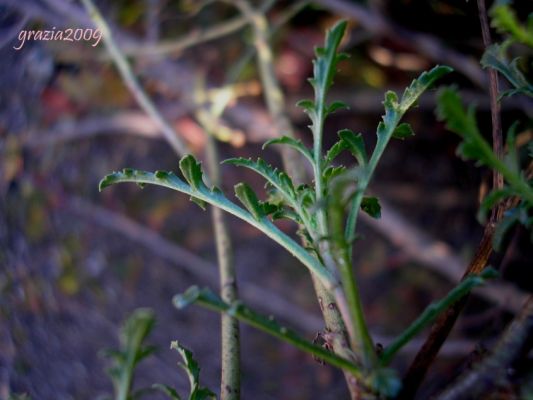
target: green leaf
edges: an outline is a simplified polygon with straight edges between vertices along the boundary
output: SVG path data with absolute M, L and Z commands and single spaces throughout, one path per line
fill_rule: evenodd
M 483 200 L 480 205 L 477 216 L 478 221 L 482 224 L 486 223 L 486 218 L 487 214 L 492 208 L 505 199 L 513 195 L 514 195 L 514 191 L 507 187 L 502 188 L 504 189 L 494 190 L 487 195 Z
M 405 90 L 400 103 L 400 109 L 404 112 L 412 106 L 417 101 L 421 94 L 433 85 L 436 80 L 453 71 L 452 67 L 444 66 L 436 66 L 429 71 L 424 72 L 416 79 L 412 81 L 409 87 Z
M 154 384 L 153 383 L 152 388 L 160 391 L 167 395 L 171 400 L 181 400 L 181 398 L 175 389 L 167 385 L 161 384 Z
M 196 190 L 200 190 L 206 188 L 206 187 L 203 181 L 203 175 L 200 163 L 191 155 L 187 155 L 180 160 L 179 165 L 181 171 L 184 177 L 191 187 Z M 160 179 L 164 179 L 168 177 L 168 175 L 163 176 L 163 175 L 158 176 L 158 173 L 163 173 L 159 170 L 156 174 L 156 178 Z
M 512 94 L 515 92 L 521 93 L 533 98 L 533 85 L 529 83 L 518 67 L 518 58 L 510 62 L 508 61 L 505 53 L 507 48 L 506 44 L 493 44 L 487 48 L 482 57 L 481 63 L 484 68 L 492 68 L 496 70 L 506 77 L 507 80 L 514 86 L 515 90 L 509 93 Z
M 153 312 L 149 309 L 136 309 L 123 324 L 120 333 L 120 350 L 108 350 L 103 353 L 106 356 L 112 358 L 113 362 L 111 366 L 107 371 L 111 378 L 115 389 L 115 398 L 119 400 L 126 400 L 135 396 L 131 389 L 135 368 L 140 361 L 147 357 L 155 351 L 154 346 L 143 346 L 145 340 L 152 330 L 155 323 L 155 317 Z M 133 172 L 128 171 L 128 176 L 133 176 Z
M 491 24 L 500 34 L 509 33 L 513 39 L 530 47 L 533 47 L 533 24 L 530 24 L 527 28 L 522 26 L 519 22 L 513 9 L 507 4 L 495 4 L 490 10 L 489 12 L 492 19 Z
M 347 145 L 343 140 L 339 140 L 330 148 L 326 154 L 326 155 L 323 162 L 323 168 L 324 168 L 330 165 L 339 154 L 344 150 L 348 149 Z
M 172 341 L 170 347 L 172 349 L 177 351 L 180 355 L 183 361 L 179 365 L 188 375 L 190 386 L 190 391 L 189 400 L 194 400 L 217 399 L 214 393 L 208 389 L 200 386 L 199 378 L 200 370 L 198 363 L 194 358 L 192 352 L 183 346 L 177 341 Z
M 325 287 L 330 289 L 336 287 L 336 280 L 333 276 L 330 271 L 324 268 L 320 261 L 310 254 L 293 239 L 279 229 L 267 218 L 261 218 L 259 221 L 254 215 L 240 207 L 226 198 L 222 192 L 216 188 L 210 190 L 204 187 L 197 190 L 187 184 L 171 172 L 167 173 L 164 179 L 159 179 L 152 173 L 144 171 L 135 170 L 127 174 L 123 172 L 115 172 L 104 177 L 99 184 L 101 189 L 114 184 L 126 182 L 149 184 L 153 184 L 169 188 L 188 195 L 198 198 L 227 212 L 237 217 L 258 229 L 273 240 L 275 241 L 297 258 L 322 282 Z M 258 212 L 261 209 L 255 209 L 254 212 Z M 298 194 L 298 202 L 300 199 L 300 194 Z
M 314 101 L 309 99 L 304 99 L 297 102 L 296 105 L 304 110 L 306 113 L 311 114 L 315 113 L 316 108 L 315 105 Z
M 351 362 L 332 353 L 320 346 L 315 345 L 302 338 L 296 333 L 290 329 L 283 326 L 276 322 L 273 317 L 266 317 L 259 314 L 244 305 L 240 302 L 229 304 L 225 302 L 213 292 L 206 288 L 202 289 L 194 286 L 187 290 L 184 294 L 175 296 L 173 300 L 174 305 L 180 309 L 189 304 L 194 303 L 214 311 L 225 313 L 232 316 L 240 321 L 252 326 L 267 333 L 319 358 L 332 365 L 343 369 L 352 373 L 355 377 L 360 377 L 361 373 L 358 367 Z
M 415 135 L 409 123 L 402 123 L 397 126 L 393 132 L 392 137 L 398 139 L 403 140 L 407 138 L 411 137 Z
M 345 54 L 337 54 L 337 50 L 345 31 L 347 25 L 347 21 L 340 21 L 327 31 L 326 35 L 324 48 L 315 48 L 316 58 L 313 62 L 313 77 L 310 81 L 315 90 L 315 99 L 324 99 L 326 92 L 332 84 L 337 65 L 339 61 L 345 58 Z
M 244 158 L 230 158 L 222 162 L 225 164 L 230 164 L 251 169 L 262 176 L 278 191 L 282 194 L 286 201 L 291 202 L 296 198 L 296 192 L 293 183 L 290 177 L 284 172 L 272 167 L 263 160 L 259 158 L 255 161 Z
M 253 216 L 256 220 L 260 220 L 266 217 L 263 208 L 254 191 L 248 184 L 244 183 L 240 183 L 235 186 L 235 193 L 237 197 L 245 207 Z
M 362 134 L 360 133 L 355 134 L 354 132 L 348 129 L 344 129 L 340 131 L 339 130 L 338 134 L 345 146 L 352 154 L 356 159 L 359 165 L 363 166 L 367 164 L 368 160 L 365 144 Z
M 283 137 L 276 138 L 269 140 L 263 144 L 263 151 L 267 147 L 274 144 L 284 144 L 289 146 L 298 151 L 309 160 L 312 165 L 314 164 L 314 160 L 312 154 L 308 148 L 304 146 L 301 140 L 292 138 L 285 136 L 281 136 Z
M 472 106 L 467 110 L 464 109 L 460 96 L 455 88 L 443 88 L 438 92 L 437 107 L 437 115 L 439 119 L 445 121 L 448 129 L 462 137 L 463 141 L 459 146 L 457 150 L 459 155 L 466 159 L 472 159 L 480 162 L 486 165 L 491 165 L 491 160 L 488 154 L 492 154 L 492 150 L 488 146 L 479 132 L 475 115 L 475 111 Z
M 381 206 L 378 199 L 375 197 L 364 197 L 361 204 L 361 209 L 369 215 L 374 218 L 377 219 L 381 218 Z
M 339 110 L 345 109 L 349 109 L 349 107 L 345 102 L 341 101 L 334 101 L 332 104 L 327 107 L 327 114 L 331 114 Z

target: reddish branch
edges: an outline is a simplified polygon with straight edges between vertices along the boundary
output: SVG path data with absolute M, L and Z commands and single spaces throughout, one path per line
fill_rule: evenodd
M 432 327 L 428 338 L 416 356 L 404 379 L 402 392 L 398 398 L 405 399 L 413 398 L 431 365 L 455 324 L 459 315 L 468 301 L 468 296 L 466 296 L 439 317 Z M 474 257 L 463 276 L 463 280 L 471 274 L 477 274 L 485 268 L 493 251 L 492 242 L 496 225 L 506 208 L 515 205 L 517 201 L 516 199 L 506 204 L 501 204 L 493 210 L 490 220 L 485 226 L 483 236 Z M 503 144 L 500 111 L 500 106 L 498 102 L 498 78 L 496 70 L 488 69 L 492 128 L 493 150 L 499 158 L 503 158 Z M 477 1 L 483 41 L 485 48 L 491 46 L 491 39 L 486 9 L 484 0 Z M 498 172 L 493 171 L 493 189 L 499 189 L 503 188 L 503 177 Z

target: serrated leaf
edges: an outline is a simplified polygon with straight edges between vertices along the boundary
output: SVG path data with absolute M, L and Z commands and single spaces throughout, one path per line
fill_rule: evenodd
M 170 386 L 163 384 L 154 384 L 153 383 L 152 388 L 160 391 L 167 395 L 171 400 L 181 400 L 181 398 L 175 389 Z
M 325 184 L 327 185 L 329 181 L 340 175 L 346 171 L 346 167 L 342 166 L 330 166 L 323 170 L 323 179 Z
M 407 138 L 411 137 L 415 135 L 409 123 L 402 123 L 397 126 L 393 132 L 392 137 L 398 139 L 403 140 Z
M 177 341 L 172 341 L 170 347 L 172 349 L 177 351 L 180 355 L 183 361 L 179 365 L 188 375 L 190 386 L 190 394 L 188 398 L 190 400 L 195 400 L 216 399 L 215 394 L 207 388 L 200 386 L 199 378 L 200 370 L 198 363 L 194 358 L 192 352 L 183 346 Z
M 482 162 L 483 164 L 490 165 L 490 160 L 487 156 L 487 151 L 492 152 L 490 148 L 486 149 L 487 145 L 484 141 L 479 132 L 475 115 L 475 111 L 472 106 L 467 110 L 464 109 L 461 99 L 455 88 L 444 88 L 437 94 L 437 115 L 439 119 L 445 121 L 448 129 L 462 137 L 463 141 L 458 148 L 458 152 L 464 159 L 471 159 Z
M 278 144 L 282 144 L 287 145 L 292 148 L 298 151 L 303 155 L 309 160 L 311 164 L 314 164 L 314 160 L 312 154 L 308 148 L 300 140 L 285 136 L 281 136 L 283 137 L 276 138 L 269 140 L 263 144 L 262 148 L 263 150 L 267 147 L 271 145 Z
M 313 100 L 308 99 L 304 99 L 297 102 L 296 105 L 304 110 L 306 113 L 311 114 L 315 112 L 315 104 Z
M 206 188 L 206 187 L 203 181 L 203 173 L 201 168 L 201 164 L 196 160 L 194 156 L 190 155 L 186 155 L 181 159 L 179 163 L 179 167 L 185 179 L 192 188 L 196 190 L 200 190 Z
M 360 377 L 361 375 L 359 368 L 349 361 L 344 359 L 333 353 L 302 338 L 292 330 L 281 325 L 272 317 L 266 317 L 252 310 L 239 301 L 229 304 L 225 302 L 218 296 L 207 288 L 201 289 L 197 287 L 192 287 L 186 291 L 183 295 L 178 295 L 174 297 L 173 301 L 178 307 L 185 302 L 193 302 L 208 309 L 228 314 L 241 321 L 293 345 L 299 349 L 314 355 L 333 365 L 340 367 L 351 372 L 355 376 Z M 181 300 L 183 296 L 187 299 L 185 301 Z
M 361 204 L 361 209 L 366 213 L 372 217 L 376 219 L 382 218 L 381 217 L 381 206 L 378 199 L 375 197 L 364 197 Z
M 324 157 L 323 167 L 326 167 L 330 165 L 334 160 L 343 150 L 348 149 L 347 145 L 343 140 L 339 140 L 330 148 L 326 154 L 325 159 Z
M 184 182 L 173 173 L 168 173 L 167 179 L 163 180 L 157 179 L 154 174 L 149 172 L 137 170 L 127 176 L 122 172 L 115 172 L 104 177 L 101 182 L 100 187 L 103 188 L 113 184 L 128 182 L 134 183 L 153 184 L 169 188 L 188 195 L 196 197 L 231 214 L 253 226 L 280 245 L 297 258 L 321 281 L 326 288 L 332 288 L 335 284 L 335 279 L 329 270 L 325 269 L 319 260 L 310 254 L 292 238 L 283 232 L 278 228 L 267 218 L 256 219 L 252 214 L 229 200 L 217 189 L 210 190 L 205 187 L 200 190 L 196 190 Z
M 492 19 L 491 24 L 500 33 L 509 33 L 513 39 L 530 47 L 533 47 L 533 25 L 531 24 L 527 27 L 523 27 L 519 22 L 513 9 L 506 4 L 496 4 L 490 9 L 490 15 Z M 533 20 L 531 16 L 529 20 Z
M 452 67 L 437 65 L 429 71 L 423 72 L 417 79 L 413 80 L 409 87 L 404 92 L 400 104 L 400 109 L 404 112 L 412 106 L 418 99 L 423 92 L 433 85 L 436 80 L 453 71 Z
M 254 191 L 248 184 L 244 183 L 240 183 L 234 186 L 236 196 L 255 219 L 258 220 L 265 218 L 264 210 Z
M 313 62 L 314 66 L 313 71 L 313 82 L 311 82 L 315 90 L 315 99 L 323 99 L 327 91 L 333 82 L 333 77 L 335 73 L 337 64 L 344 57 L 341 55 L 337 55 L 337 50 L 345 31 L 347 25 L 346 21 L 339 21 L 326 33 L 325 44 L 323 48 L 320 47 L 315 49 L 316 58 Z
M 345 109 L 349 109 L 349 107 L 345 102 L 341 101 L 335 101 L 327 107 L 327 113 L 330 114 L 331 114 L 339 110 Z
M 197 205 L 204 211 L 206 210 L 206 205 L 208 204 L 204 201 L 196 197 L 192 196 L 190 197 L 190 201 L 196 204 Z
M 282 194 L 286 201 L 293 201 L 295 197 L 295 189 L 291 178 L 284 172 L 272 167 L 263 160 L 259 158 L 255 161 L 243 158 L 234 158 L 223 161 L 223 163 L 249 168 L 262 176 L 278 191 Z
M 131 393 L 131 384 L 136 365 L 155 351 L 155 347 L 151 346 L 144 346 L 144 341 L 152 330 L 155 323 L 155 316 L 152 310 L 146 309 L 137 309 L 131 314 L 123 324 L 120 333 L 120 350 L 108 350 L 104 353 L 112 357 L 113 363 L 107 371 L 113 382 L 116 398 L 134 398 L 134 393 Z M 137 173 L 134 171 L 127 171 L 128 176 L 133 177 Z
M 364 139 L 361 133 L 356 134 L 352 131 L 348 129 L 345 129 L 338 132 L 340 139 L 345 143 L 346 147 L 352 154 L 356 159 L 359 165 L 363 166 L 367 164 L 368 160 Z
M 507 80 L 514 86 L 515 90 L 507 94 L 522 93 L 530 97 L 533 97 L 533 85 L 529 83 L 522 72 L 518 67 L 518 59 L 515 59 L 509 63 L 505 54 L 506 49 L 506 45 L 497 44 L 493 44 L 486 49 L 481 59 L 481 63 L 484 68 L 492 68 L 496 70 L 506 77 Z

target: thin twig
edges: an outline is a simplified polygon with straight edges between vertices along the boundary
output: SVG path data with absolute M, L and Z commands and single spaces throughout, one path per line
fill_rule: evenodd
M 221 313 L 221 372 L 220 395 L 221 400 L 238 400 L 240 396 L 240 332 L 238 319 L 226 313 Z M 219 271 L 219 282 L 221 299 L 228 304 L 234 304 L 238 299 L 237 281 L 232 244 L 224 213 L 219 207 L 211 207 L 211 215 L 214 228 Z M 211 120 L 220 117 L 222 109 L 217 113 L 202 112 L 203 108 L 196 111 L 196 118 L 202 126 L 207 137 L 207 166 L 212 185 L 220 187 L 222 183 L 219 154 L 215 137 L 215 127 L 211 125 Z M 198 74 L 197 83 L 194 97 L 199 103 L 203 100 L 205 89 L 204 77 Z
M 292 126 L 285 110 L 285 100 L 273 67 L 273 55 L 268 41 L 269 33 L 268 22 L 264 16 L 256 12 L 246 0 L 240 0 L 233 3 L 248 19 L 254 30 L 254 44 L 257 51 L 257 60 L 267 107 L 280 134 L 294 137 L 294 132 Z M 345 304 L 340 304 L 333 294 L 328 291 L 316 277 L 312 276 L 316 295 L 322 311 L 327 330 L 337 337 L 333 342 L 333 351 L 346 359 L 353 359 L 354 355 L 349 348 L 349 333 L 342 316 L 344 309 L 344 314 L 349 313 Z M 297 182 L 303 182 L 304 173 L 299 155 L 290 149 L 283 146 L 282 151 L 282 158 L 284 167 L 288 174 Z M 357 381 L 353 375 L 345 371 L 345 376 L 352 398 L 357 398 L 361 391 Z
M 436 398 L 439 400 L 456 400 L 476 398 L 484 398 L 481 396 L 489 391 L 493 391 L 499 387 L 508 385 L 508 371 L 521 357 L 525 357 L 533 345 L 533 296 L 530 296 L 523 308 L 522 311 L 513 321 L 502 336 L 491 355 L 477 365 L 468 373 L 463 375 L 449 385 L 449 386 L 441 395 Z
M 160 113 L 153 102 L 148 96 L 139 83 L 126 59 L 124 55 L 119 49 L 115 42 L 110 29 L 108 25 L 92 1 L 93 0 L 82 0 L 82 1 L 95 25 L 102 32 L 104 45 L 105 45 L 125 83 L 139 104 L 158 126 L 166 139 L 174 150 L 179 154 L 183 154 L 187 153 L 187 147 L 176 133 L 167 120 Z
M 111 55 L 125 82 L 140 104 L 158 125 L 166 139 L 178 154 L 182 156 L 190 150 L 182 142 L 169 124 L 148 97 L 136 79 L 124 56 L 114 42 L 108 26 L 96 7 L 91 0 L 82 0 L 91 17 L 102 33 L 107 50 Z M 222 400 L 238 400 L 240 396 L 240 353 L 239 326 L 236 319 L 227 315 L 222 315 L 222 365 L 221 396 Z M 224 300 L 230 302 L 236 301 L 238 297 L 232 247 L 228 230 L 221 210 L 217 208 L 212 208 L 212 218 L 214 227 L 220 276 L 221 294 Z M 218 168 L 219 164 L 214 139 L 211 135 L 207 138 L 209 142 L 208 157 L 210 180 L 217 185 L 221 184 Z

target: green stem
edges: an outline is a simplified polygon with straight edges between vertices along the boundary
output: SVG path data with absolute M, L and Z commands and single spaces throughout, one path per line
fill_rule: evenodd
M 380 364 L 384 366 L 388 365 L 399 350 L 412 339 L 428 325 L 434 321 L 440 314 L 467 294 L 475 287 L 485 283 L 487 279 L 492 278 L 497 274 L 495 270 L 491 268 L 487 268 L 478 275 L 472 275 L 468 277 L 451 290 L 445 297 L 437 302 L 430 304 L 410 326 L 385 349 L 380 357 Z
M 207 289 L 200 289 L 197 287 L 191 287 L 183 295 L 179 295 L 174 298 L 174 303 L 178 308 L 182 308 L 192 303 L 195 303 L 212 310 L 228 314 L 245 323 L 255 328 L 293 345 L 297 348 L 311 354 L 332 365 L 347 371 L 357 377 L 362 377 L 359 367 L 352 362 L 333 353 L 322 347 L 309 342 L 290 329 L 283 326 L 276 322 L 273 317 L 266 317 L 259 314 L 239 302 L 229 304 L 216 297 L 216 295 Z

